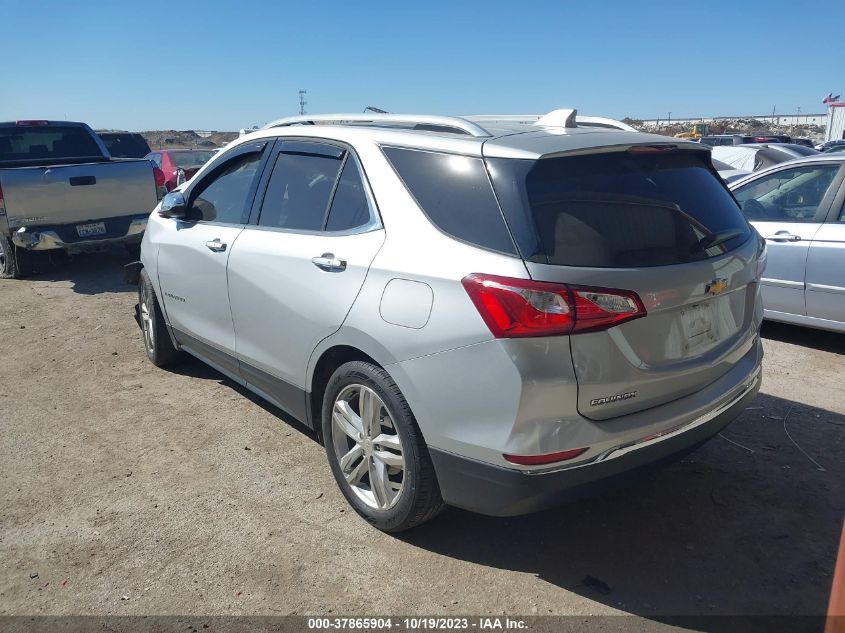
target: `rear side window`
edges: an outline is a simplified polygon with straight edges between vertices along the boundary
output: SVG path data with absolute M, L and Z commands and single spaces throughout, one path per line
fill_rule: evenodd
M 750 235 L 750 229 L 735 201 L 707 164 L 711 158 L 704 152 L 678 151 L 666 153 L 606 153 L 531 161 L 491 159 L 491 175 L 512 227 L 522 225 L 524 232 L 533 229 L 537 237 L 520 239 L 525 258 L 545 263 L 570 266 L 618 268 L 670 265 L 716 257 L 742 244 Z
M 384 147 L 383 151 L 404 183 L 430 221 L 443 232 L 462 241 L 488 249 L 512 255 L 517 253 L 494 194 L 482 159 L 458 155 L 388 147 Z
M 30 126 L 0 127 L 0 161 L 47 160 L 56 160 L 80 158 L 102 158 L 102 152 L 94 139 L 85 128 L 77 126 L 55 126 L 51 125 L 39 126 Z
M 370 208 L 358 167 L 354 159 L 349 156 L 345 163 L 333 197 L 326 227 L 327 231 L 342 231 L 349 230 L 363 226 L 370 222 Z
M 331 196 L 342 164 L 342 152 L 331 155 L 282 152 L 278 154 L 268 185 L 258 222 L 259 226 L 264 226 L 296 230 L 322 230 Z

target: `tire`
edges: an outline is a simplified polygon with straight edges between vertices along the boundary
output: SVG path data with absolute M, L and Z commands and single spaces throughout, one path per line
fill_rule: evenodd
M 19 279 L 27 276 L 32 273 L 32 257 L 31 253 L 14 245 L 10 238 L 5 235 L 0 235 L 0 278 L 11 279 Z
M 410 407 L 398 387 L 386 371 L 370 363 L 353 360 L 341 366 L 331 376 L 324 394 L 322 412 L 322 431 L 330 467 L 340 489 L 354 510 L 377 529 L 387 532 L 402 532 L 434 518 L 444 507 L 433 464 Z M 338 412 L 338 422 L 333 421 L 333 412 Z M 359 415 L 363 405 L 365 416 Z M 373 415 L 366 416 L 366 411 L 373 411 Z M 376 426 L 366 420 L 377 422 Z
M 138 314 L 143 336 L 145 351 L 150 361 L 157 367 L 164 367 L 175 364 L 183 359 L 184 353 L 175 347 L 166 326 L 164 318 L 154 291 L 152 283 L 146 270 L 141 270 L 138 293 L 139 297 Z

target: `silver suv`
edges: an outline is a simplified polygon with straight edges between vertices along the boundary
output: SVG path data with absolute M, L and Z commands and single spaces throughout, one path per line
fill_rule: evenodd
M 150 361 L 160 367 L 176 361 L 184 351 L 195 356 L 315 430 L 324 443 L 332 472 L 350 505 L 379 530 L 401 531 L 432 518 L 447 504 L 497 516 L 526 513 L 582 495 L 645 466 L 691 449 L 721 430 L 745 408 L 760 388 L 762 352 L 758 332 L 762 317 L 759 285 L 766 249 L 711 166 L 708 146 L 620 129 L 603 119 L 578 118 L 572 110 L 531 118 L 346 115 L 282 119 L 231 144 L 155 208 L 143 240 L 141 262 L 130 265 L 128 278 L 139 281 L 138 319 Z

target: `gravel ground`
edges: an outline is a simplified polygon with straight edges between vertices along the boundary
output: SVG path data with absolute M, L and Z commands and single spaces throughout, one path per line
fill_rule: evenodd
M 132 314 L 136 294 L 121 283 L 122 254 L 108 253 L 76 258 L 26 281 L 0 281 L 0 334 L 5 342 L 0 370 L 0 614 L 68 614 L 634 614 L 650 618 L 683 614 L 822 614 L 826 607 L 845 502 L 845 336 L 773 324 L 764 326 L 765 376 L 761 396 L 733 425 L 691 456 L 621 491 L 528 517 L 498 520 L 451 509 L 433 522 L 397 538 L 374 531 L 347 507 L 328 470 L 323 449 L 306 430 L 199 362 L 189 362 L 174 371 L 157 370 L 146 359 Z

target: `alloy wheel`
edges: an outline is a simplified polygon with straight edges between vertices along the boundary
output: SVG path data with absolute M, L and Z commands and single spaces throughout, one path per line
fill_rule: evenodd
M 344 388 L 338 395 L 332 407 L 332 441 L 335 453 L 343 475 L 352 492 L 368 507 L 379 510 L 387 510 L 397 503 L 404 489 L 405 463 L 402 443 L 389 411 L 381 398 L 369 387 L 359 384 L 353 384 Z
M 146 284 L 142 284 L 141 288 L 139 306 L 146 349 L 149 354 L 153 354 L 155 347 L 155 337 L 153 317 L 154 307 L 153 298 L 147 289 Z

